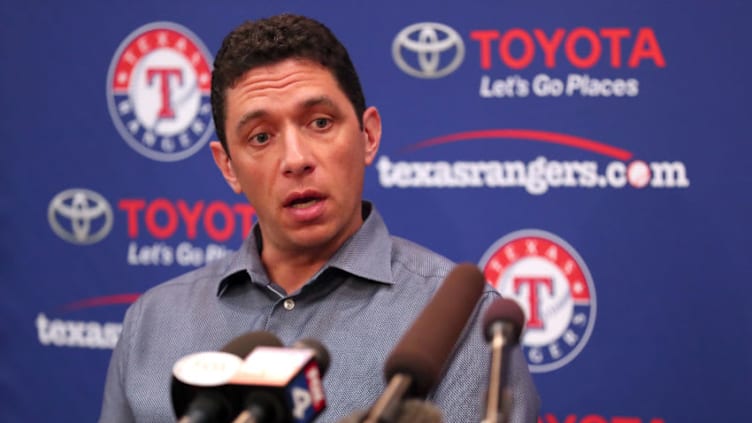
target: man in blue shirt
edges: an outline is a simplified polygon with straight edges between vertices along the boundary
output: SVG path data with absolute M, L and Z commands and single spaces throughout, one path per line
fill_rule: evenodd
M 257 211 L 258 221 L 238 252 L 148 290 L 126 313 L 122 335 L 114 351 L 107 378 L 100 422 L 174 422 L 169 395 L 170 371 L 176 360 L 192 352 L 217 350 L 235 336 L 259 329 L 275 333 L 286 345 L 303 338 L 316 338 L 327 347 L 333 360 L 324 381 L 328 407 L 317 421 L 334 422 L 372 405 L 385 387 L 382 370 L 385 359 L 454 265 L 451 261 L 404 239 L 391 236 L 374 205 L 361 200 L 365 168 L 372 163 L 378 151 L 382 124 L 377 108 L 366 106 L 359 79 L 344 47 L 323 24 L 301 16 L 281 15 L 240 25 L 226 37 L 216 57 L 212 78 L 212 103 L 218 141 L 210 144 L 218 168 L 234 192 L 244 194 Z M 498 294 L 488 285 L 438 386 L 427 398 L 441 408 L 445 422 L 480 422 L 488 374 L 489 350 L 479 329 L 481 315 Z M 514 405 L 510 422 L 536 422 L 539 400 L 519 347 L 512 351 L 509 377 Z

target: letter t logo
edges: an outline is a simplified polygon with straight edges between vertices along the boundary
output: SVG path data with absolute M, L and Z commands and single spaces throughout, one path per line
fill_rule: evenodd
M 152 68 L 147 70 L 147 80 L 149 84 L 153 83 L 155 77 L 159 77 L 161 92 L 161 107 L 158 113 L 158 118 L 173 118 L 175 114 L 170 105 L 170 95 L 169 76 L 177 76 L 178 84 L 182 84 L 182 71 L 178 68 Z
M 539 312 L 539 295 L 538 287 L 541 286 L 547 288 L 549 295 L 553 295 L 552 277 L 543 277 L 523 276 L 521 277 L 515 277 L 513 281 L 513 286 L 515 294 L 519 294 L 520 288 L 524 285 L 529 285 L 529 293 L 528 297 L 529 307 L 529 318 L 526 324 L 526 328 L 535 328 L 539 329 L 543 328 L 544 322 L 541 320 Z

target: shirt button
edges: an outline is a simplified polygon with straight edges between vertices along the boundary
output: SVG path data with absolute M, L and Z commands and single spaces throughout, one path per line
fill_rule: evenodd
M 295 303 L 293 299 L 288 298 L 283 302 L 283 306 L 287 311 L 291 310 L 295 307 Z

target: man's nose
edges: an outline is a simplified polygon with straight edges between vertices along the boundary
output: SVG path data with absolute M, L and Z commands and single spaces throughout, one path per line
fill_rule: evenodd
M 288 130 L 284 135 L 284 139 L 283 143 L 284 147 L 282 162 L 282 170 L 285 175 L 295 176 L 310 173 L 314 168 L 314 164 L 312 152 L 310 146 L 304 136 L 298 130 Z

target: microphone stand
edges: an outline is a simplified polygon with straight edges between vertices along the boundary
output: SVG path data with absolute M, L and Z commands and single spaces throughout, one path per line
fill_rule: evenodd
M 488 393 L 485 419 L 481 423 L 506 423 L 508 420 L 509 403 L 508 392 L 502 388 L 502 375 L 503 351 L 505 344 L 505 339 L 509 338 L 511 330 L 510 325 L 501 322 L 497 322 L 492 325 L 493 338 L 491 344 L 492 352 Z
M 397 373 L 391 379 L 383 394 L 373 406 L 367 417 L 363 423 L 381 423 L 394 421 L 399 410 L 400 401 L 395 401 L 395 399 L 402 399 L 413 381 L 411 377 L 403 374 Z

